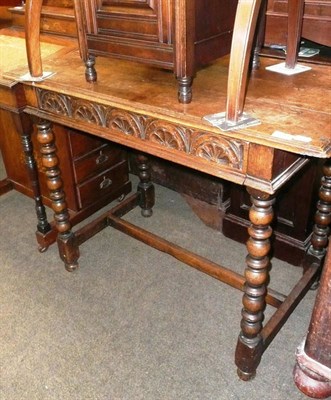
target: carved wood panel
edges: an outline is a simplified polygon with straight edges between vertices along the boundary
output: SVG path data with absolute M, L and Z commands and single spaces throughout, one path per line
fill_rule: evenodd
M 244 155 L 247 151 L 247 143 L 202 130 L 198 130 L 154 118 L 147 115 L 138 114 L 134 112 L 120 109 L 77 98 L 39 89 L 36 89 L 38 100 L 38 107 L 53 114 L 69 117 L 71 119 L 88 123 L 103 127 L 107 130 L 111 129 L 126 136 L 131 136 L 145 141 L 149 141 L 161 147 L 185 153 L 185 154 L 209 161 L 223 167 L 230 168 L 239 172 L 244 172 L 245 168 L 244 163 Z

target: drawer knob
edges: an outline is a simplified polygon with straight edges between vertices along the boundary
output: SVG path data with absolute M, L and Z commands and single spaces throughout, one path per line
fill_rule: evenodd
M 107 178 L 104 176 L 102 181 L 99 186 L 101 190 L 102 189 L 105 189 L 109 187 L 111 184 L 112 186 L 112 180 L 108 178 Z
M 107 155 L 103 154 L 102 150 L 101 149 L 100 154 L 96 159 L 96 164 L 99 165 L 106 162 L 107 161 L 109 157 Z

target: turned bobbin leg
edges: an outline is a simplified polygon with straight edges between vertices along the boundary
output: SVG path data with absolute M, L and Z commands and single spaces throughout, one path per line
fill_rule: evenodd
M 24 121 L 26 120 L 21 121 L 21 118 L 29 118 L 23 115 L 24 116 L 15 116 L 15 124 L 18 132 L 20 132 L 21 142 L 25 158 L 25 162 L 27 169 L 32 188 L 33 196 L 35 203 L 35 207 L 37 219 L 37 234 L 39 233 L 43 235 L 47 234 L 51 229 L 51 227 L 47 219 L 46 211 L 43 203 L 40 189 L 38 171 L 36 161 L 33 152 L 33 145 L 31 139 L 31 135 L 32 129 L 31 125 L 30 120 Z M 39 251 L 43 252 L 47 250 L 47 246 L 39 244 Z
M 40 145 L 40 151 L 42 158 L 42 163 L 45 170 L 47 184 L 52 202 L 52 208 L 54 212 L 54 218 L 58 234 L 57 240 L 60 256 L 64 263 L 67 270 L 72 271 L 78 267 L 79 249 L 72 231 L 63 188 L 63 183 L 61 177 L 61 172 L 59 168 L 59 161 L 56 152 L 56 148 L 54 139 L 54 135 L 51 128 L 51 123 L 43 120 L 37 124 L 38 130 L 37 138 Z
M 321 261 L 325 254 L 328 242 L 328 237 L 330 232 L 331 216 L 331 160 L 327 160 L 323 167 L 323 176 L 321 180 L 321 185 L 319 191 L 319 199 L 317 203 L 317 210 L 315 214 L 314 221 L 315 222 L 311 239 L 311 244 L 308 251 L 304 266 L 305 267 L 309 266 L 311 257 L 315 257 Z
M 245 288 L 242 302 L 243 304 L 241 326 L 241 331 L 238 339 L 235 357 L 235 361 L 238 368 L 238 375 L 243 380 L 250 380 L 255 376 L 256 370 L 260 362 L 264 349 L 261 333 L 263 325 L 264 311 L 266 304 L 265 300 L 269 275 L 269 264 L 270 238 L 272 234 L 272 229 L 270 225 L 273 219 L 273 210 L 272 206 L 274 201 L 268 194 L 248 189 L 251 196 L 252 205 L 249 214 L 251 225 L 248 230 L 249 236 L 247 243 L 248 254 L 246 260 L 247 267 L 245 271 Z
M 138 192 L 140 192 L 140 202 L 139 204 L 141 208 L 141 212 L 142 216 L 146 217 L 150 217 L 154 211 L 152 209 L 155 203 L 155 192 L 153 183 L 151 181 L 150 165 L 149 164 L 148 159 L 144 154 L 140 154 L 136 156 L 137 165 L 139 172 L 138 174 L 140 181 L 138 185 Z

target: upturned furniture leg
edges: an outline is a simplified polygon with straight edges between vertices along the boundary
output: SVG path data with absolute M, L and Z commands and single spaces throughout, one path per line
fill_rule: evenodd
M 153 183 L 151 181 L 151 177 L 150 166 L 148 160 L 146 156 L 142 154 L 138 154 L 136 158 L 137 160 L 137 166 L 139 171 L 138 174 L 140 181 L 137 188 L 140 193 L 140 200 L 139 204 L 141 208 L 141 212 L 142 216 L 146 217 L 150 217 L 153 213 L 152 209 L 155 203 L 155 192 Z
M 21 121 L 19 120 L 14 122 L 16 122 L 16 126 L 21 136 L 21 142 L 23 150 L 25 157 L 25 162 L 32 188 L 35 203 L 35 207 L 37 218 L 37 231 L 44 235 L 50 231 L 51 227 L 47 219 L 46 211 L 43 203 L 40 189 L 38 172 L 37 165 L 33 152 L 33 145 L 31 139 L 31 132 L 27 132 L 22 128 Z M 47 247 L 43 247 L 39 242 L 39 251 L 43 252 L 47 250 Z
M 193 77 L 177 77 L 178 87 L 178 100 L 180 103 L 187 104 L 191 102 L 192 100 L 192 91 Z
M 54 134 L 52 131 L 50 122 L 43 120 L 37 124 L 38 130 L 37 138 L 40 145 L 40 151 L 42 158 L 42 163 L 45 170 L 47 184 L 52 202 L 52 208 L 54 212 L 54 219 L 58 234 L 57 240 L 60 256 L 64 263 L 67 270 L 72 271 L 78 268 L 79 248 L 74 235 L 71 229 L 71 225 L 67 208 L 59 164 L 59 160 L 56 153 L 57 151 L 55 144 Z
M 93 56 L 89 56 L 85 62 L 86 69 L 85 71 L 85 75 L 86 81 L 90 82 L 94 82 L 97 81 L 97 73 L 95 67 L 95 57 Z
M 255 376 L 256 370 L 260 362 L 264 349 L 263 339 L 261 333 L 263 326 L 264 312 L 266 304 L 267 284 L 268 284 L 270 260 L 268 255 L 270 250 L 270 238 L 272 234 L 272 229 L 270 225 L 273 219 L 273 207 L 274 199 L 267 194 L 257 191 L 251 189 L 247 189 L 251 196 L 252 205 L 249 214 L 251 225 L 248 229 L 249 237 L 246 245 L 248 252 L 246 260 L 247 267 L 245 270 L 245 286 L 243 298 L 243 304 L 241 326 L 241 331 L 239 335 L 235 356 L 235 361 L 238 368 L 238 374 L 241 379 L 246 381 L 251 379 Z

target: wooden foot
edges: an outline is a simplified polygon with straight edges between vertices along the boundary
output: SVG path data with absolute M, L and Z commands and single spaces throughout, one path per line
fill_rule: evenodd
M 272 230 L 270 226 L 273 219 L 273 210 L 272 205 L 274 201 L 268 194 L 248 189 L 251 195 L 252 206 L 249 214 L 251 225 L 248 229 L 249 237 L 247 244 L 248 255 L 246 259 L 247 267 L 245 271 L 245 292 L 242 299 L 243 304 L 241 326 L 241 332 L 238 339 L 235 357 L 235 361 L 238 368 L 238 374 L 241 379 L 248 380 L 254 377 L 262 356 L 264 349 L 263 339 L 261 335 L 264 317 L 264 311 L 266 304 L 267 285 L 269 278 L 269 266 L 270 238 L 272 234 Z
M 178 85 L 178 101 L 181 103 L 187 104 L 191 102 L 192 100 L 192 90 L 193 78 L 191 77 L 177 77 Z

